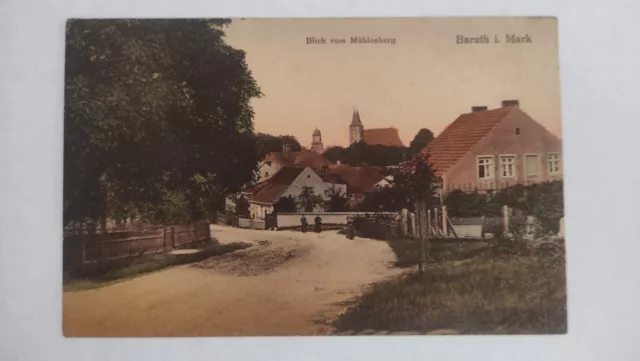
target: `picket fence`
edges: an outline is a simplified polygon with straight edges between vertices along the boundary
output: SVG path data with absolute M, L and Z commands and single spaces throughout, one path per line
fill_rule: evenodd
M 63 245 L 64 251 L 64 263 L 67 265 L 84 264 L 118 260 L 146 255 L 168 252 L 173 249 L 180 248 L 196 243 L 211 241 L 209 222 L 198 222 L 193 224 L 169 226 L 149 231 L 137 231 L 115 232 L 96 234 L 81 234 L 64 237 Z

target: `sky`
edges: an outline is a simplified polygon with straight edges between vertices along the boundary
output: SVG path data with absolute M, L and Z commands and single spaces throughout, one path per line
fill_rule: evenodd
M 264 96 L 251 102 L 255 112 L 254 124 L 256 131 L 277 135 L 292 134 L 306 147 L 310 146 L 312 131 L 320 129 L 325 148 L 334 145 L 348 146 L 349 126 L 354 108 L 358 109 L 365 128 L 396 127 L 405 146 L 409 144 L 420 128 L 428 128 L 437 135 L 461 114 L 470 112 L 471 106 L 486 106 L 491 109 L 500 107 L 501 100 L 519 99 L 521 109 L 553 133 L 561 137 L 557 26 L 554 18 L 435 18 L 355 19 L 237 19 L 226 29 L 228 45 L 246 51 L 246 61 Z M 396 44 L 350 44 L 351 37 L 394 38 Z M 485 34 L 490 43 L 458 44 L 458 37 L 479 37 Z M 506 35 L 529 36 L 530 43 L 507 43 Z M 325 38 L 326 44 L 306 44 L 308 37 Z M 345 44 L 331 44 L 333 38 L 347 39 Z M 497 35 L 500 43 L 493 42 Z

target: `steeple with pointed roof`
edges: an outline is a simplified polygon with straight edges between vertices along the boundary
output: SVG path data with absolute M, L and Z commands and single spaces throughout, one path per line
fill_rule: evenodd
M 360 118 L 359 111 L 354 108 L 352 117 L 352 121 L 349 128 L 349 132 L 350 144 L 356 143 L 362 141 L 364 136 L 364 128 Z

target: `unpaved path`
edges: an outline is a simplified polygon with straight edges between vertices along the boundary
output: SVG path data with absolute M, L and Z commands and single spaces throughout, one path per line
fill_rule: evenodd
M 357 238 L 351 241 L 331 230 L 320 234 L 283 231 L 260 231 L 214 226 L 214 236 L 222 243 L 240 241 L 253 243 L 252 247 L 190 265 L 179 266 L 99 289 L 65 293 L 63 303 L 63 327 L 65 336 L 257 336 L 280 335 L 319 335 L 331 333 L 331 327 L 326 324 L 343 311 L 349 301 L 362 292 L 363 286 L 397 274 L 399 270 L 391 267 L 395 257 L 386 242 Z

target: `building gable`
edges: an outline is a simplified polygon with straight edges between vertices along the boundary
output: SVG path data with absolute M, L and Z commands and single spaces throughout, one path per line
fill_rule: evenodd
M 310 187 L 314 189 L 314 194 L 318 196 L 323 196 L 327 188 L 322 178 L 314 171 L 309 167 L 307 167 L 292 181 L 285 191 L 280 195 L 283 197 L 291 196 L 295 198 L 299 196 L 302 191 L 305 187 Z
M 457 119 L 443 130 L 422 152 L 428 154 L 430 162 L 438 175 L 442 175 L 457 163 L 466 154 L 484 138 L 512 111 L 519 111 L 518 107 L 504 107 L 496 109 L 483 111 L 477 111 L 460 115 Z

